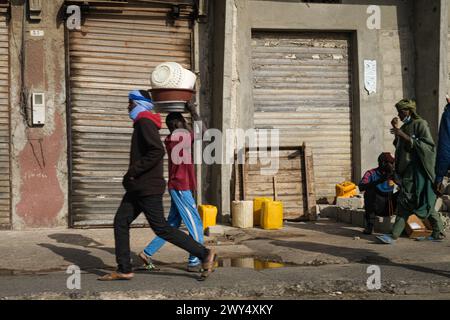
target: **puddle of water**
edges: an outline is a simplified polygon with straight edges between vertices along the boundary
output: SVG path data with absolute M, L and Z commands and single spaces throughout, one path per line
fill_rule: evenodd
M 259 270 L 274 269 L 287 267 L 287 265 L 279 261 L 265 260 L 252 257 L 241 257 L 239 258 L 223 258 L 219 259 L 216 263 L 216 267 L 219 268 L 235 267 L 240 268 L 247 268 L 256 270 L 261 271 Z

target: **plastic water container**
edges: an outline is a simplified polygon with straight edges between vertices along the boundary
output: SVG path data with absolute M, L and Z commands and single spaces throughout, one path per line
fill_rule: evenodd
M 183 68 L 180 64 L 173 62 L 167 62 L 161 64 L 157 66 L 151 76 L 152 89 L 194 89 L 197 77 L 193 72 Z
M 253 201 L 234 201 L 232 205 L 232 223 L 233 227 L 242 228 L 253 228 Z
M 354 196 L 357 194 L 356 184 L 353 184 L 355 183 L 349 181 L 345 181 L 345 182 L 336 185 L 336 197 L 340 197 L 347 198 Z
M 273 201 L 273 199 L 268 197 L 263 197 L 259 198 L 255 198 L 254 200 L 253 215 L 254 222 L 254 226 L 260 226 L 261 216 L 261 212 L 263 203 L 267 201 Z
M 216 223 L 218 211 L 217 207 L 210 205 L 200 205 L 198 208 L 201 219 L 203 223 L 203 228 L 205 231 L 208 227 L 217 225 L 216 224 Z
M 267 201 L 263 203 L 262 210 L 261 219 L 260 223 L 262 228 L 266 230 L 278 230 L 283 228 L 283 203 L 281 202 L 273 201 L 269 202 Z

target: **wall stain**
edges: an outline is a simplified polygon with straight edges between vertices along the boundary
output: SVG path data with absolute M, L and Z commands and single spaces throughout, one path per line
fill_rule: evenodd
M 16 206 L 17 215 L 22 219 L 25 226 L 31 228 L 48 227 L 53 227 L 58 225 L 57 217 L 64 205 L 64 195 L 61 189 L 57 175 L 58 161 L 61 155 L 64 135 L 62 119 L 60 115 L 56 113 L 54 118 L 55 128 L 54 132 L 50 135 L 41 137 L 43 139 L 30 139 L 23 150 L 19 153 L 19 165 L 21 172 L 20 202 Z

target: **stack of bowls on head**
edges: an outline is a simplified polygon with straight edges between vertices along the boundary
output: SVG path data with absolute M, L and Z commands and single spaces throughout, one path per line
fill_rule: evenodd
M 155 107 L 156 112 L 181 112 L 185 111 L 185 104 L 192 99 L 194 93 L 194 89 L 197 78 L 195 74 L 188 70 L 183 68 L 180 64 L 173 62 L 167 62 L 158 65 L 152 74 L 151 78 L 152 88 L 151 92 Z

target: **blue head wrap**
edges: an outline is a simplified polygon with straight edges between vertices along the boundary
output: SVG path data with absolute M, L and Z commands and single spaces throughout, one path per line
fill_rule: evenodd
M 136 106 L 130 113 L 130 118 L 135 121 L 141 112 L 149 111 L 153 110 L 154 106 L 151 99 L 149 99 L 143 96 L 138 90 L 134 90 L 129 93 L 129 99 L 133 101 L 136 105 Z

